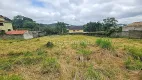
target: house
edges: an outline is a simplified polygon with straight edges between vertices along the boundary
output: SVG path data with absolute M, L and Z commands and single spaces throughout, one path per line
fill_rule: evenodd
M 6 32 L 6 34 L 9 38 L 16 39 L 29 39 L 33 38 L 33 34 L 27 30 L 12 30 L 14 31 L 10 31 Z
M 69 33 L 83 33 L 84 31 L 83 30 L 83 26 L 70 26 L 69 29 Z
M 13 30 L 12 24 L 10 19 L 1 15 L 0 16 L 0 31 L 6 33 L 4 32 L 11 31 Z
M 142 22 L 135 22 L 131 24 L 130 24 L 125 27 L 122 28 L 122 31 L 126 31 L 135 30 L 142 31 Z

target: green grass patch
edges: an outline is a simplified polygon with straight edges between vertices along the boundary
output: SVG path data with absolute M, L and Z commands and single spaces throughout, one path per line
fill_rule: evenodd
M 81 43 L 80 41 L 80 45 L 82 48 L 86 48 L 87 47 L 87 43 L 83 41 Z
M 112 46 L 112 42 L 108 39 L 97 39 L 96 42 L 96 44 L 102 48 L 107 49 L 112 49 L 113 47 Z
M 101 74 L 98 70 L 94 69 L 93 65 L 91 65 L 87 70 L 86 77 L 88 78 L 85 80 L 102 80 Z
M 138 48 L 134 46 L 132 47 L 124 46 L 124 49 L 127 50 L 128 54 L 130 54 L 133 58 L 137 60 L 141 60 L 142 62 L 142 48 Z
M 87 49 L 81 49 L 77 51 L 77 54 L 82 54 L 80 55 L 87 56 L 89 55 L 93 52 Z
M 15 75 L 0 75 L 0 80 L 23 80 L 21 76 Z
M 142 62 L 139 60 L 133 60 L 129 58 L 125 61 L 125 65 L 127 69 L 132 70 L 141 70 L 142 68 Z

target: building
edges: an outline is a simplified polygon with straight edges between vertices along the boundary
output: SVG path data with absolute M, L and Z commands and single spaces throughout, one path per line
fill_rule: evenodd
M 84 31 L 83 30 L 83 26 L 70 26 L 69 29 L 69 33 L 83 33 Z
M 6 32 L 6 36 L 9 38 L 16 39 L 29 39 L 33 38 L 33 36 L 32 32 L 30 32 L 27 30 L 12 30 L 14 31 L 10 31 Z
M 142 31 L 142 22 L 135 22 L 131 24 L 130 24 L 125 27 L 122 28 L 122 31 L 126 31 L 135 30 Z
M 0 16 L 0 31 L 5 32 L 14 30 L 13 29 L 12 24 L 10 19 L 1 15 Z

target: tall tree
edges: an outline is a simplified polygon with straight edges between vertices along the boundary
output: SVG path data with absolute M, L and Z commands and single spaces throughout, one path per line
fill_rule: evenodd
M 65 23 L 63 22 L 58 22 L 56 25 L 56 27 L 58 31 L 59 34 L 62 34 L 67 33 L 67 28 Z
M 113 17 L 109 17 L 111 18 L 107 17 L 109 18 L 103 19 L 104 27 L 103 25 L 104 29 L 104 30 L 108 31 L 111 27 L 114 28 L 117 26 L 117 22 L 119 22 Z

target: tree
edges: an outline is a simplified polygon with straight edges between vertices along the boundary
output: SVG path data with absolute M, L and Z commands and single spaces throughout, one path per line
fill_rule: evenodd
M 56 27 L 58 31 L 59 34 L 62 34 L 67 33 L 67 28 L 65 23 L 63 22 L 58 22 L 56 25 Z
M 24 20 L 23 27 L 24 28 L 31 29 L 32 30 L 37 24 L 34 22 L 26 20 L 25 22 Z
M 14 29 L 22 28 L 23 26 L 23 20 L 24 16 L 18 15 L 17 16 L 16 15 L 12 21 L 12 23 L 14 27 Z
M 118 25 L 117 24 L 118 21 L 113 17 L 109 18 L 109 16 L 107 19 L 103 19 L 104 26 L 103 26 L 105 31 L 108 31 L 111 27 L 114 28 Z
M 84 26 L 84 31 L 88 32 L 92 32 L 101 31 L 102 29 L 102 23 L 98 22 L 90 22 L 85 25 Z

